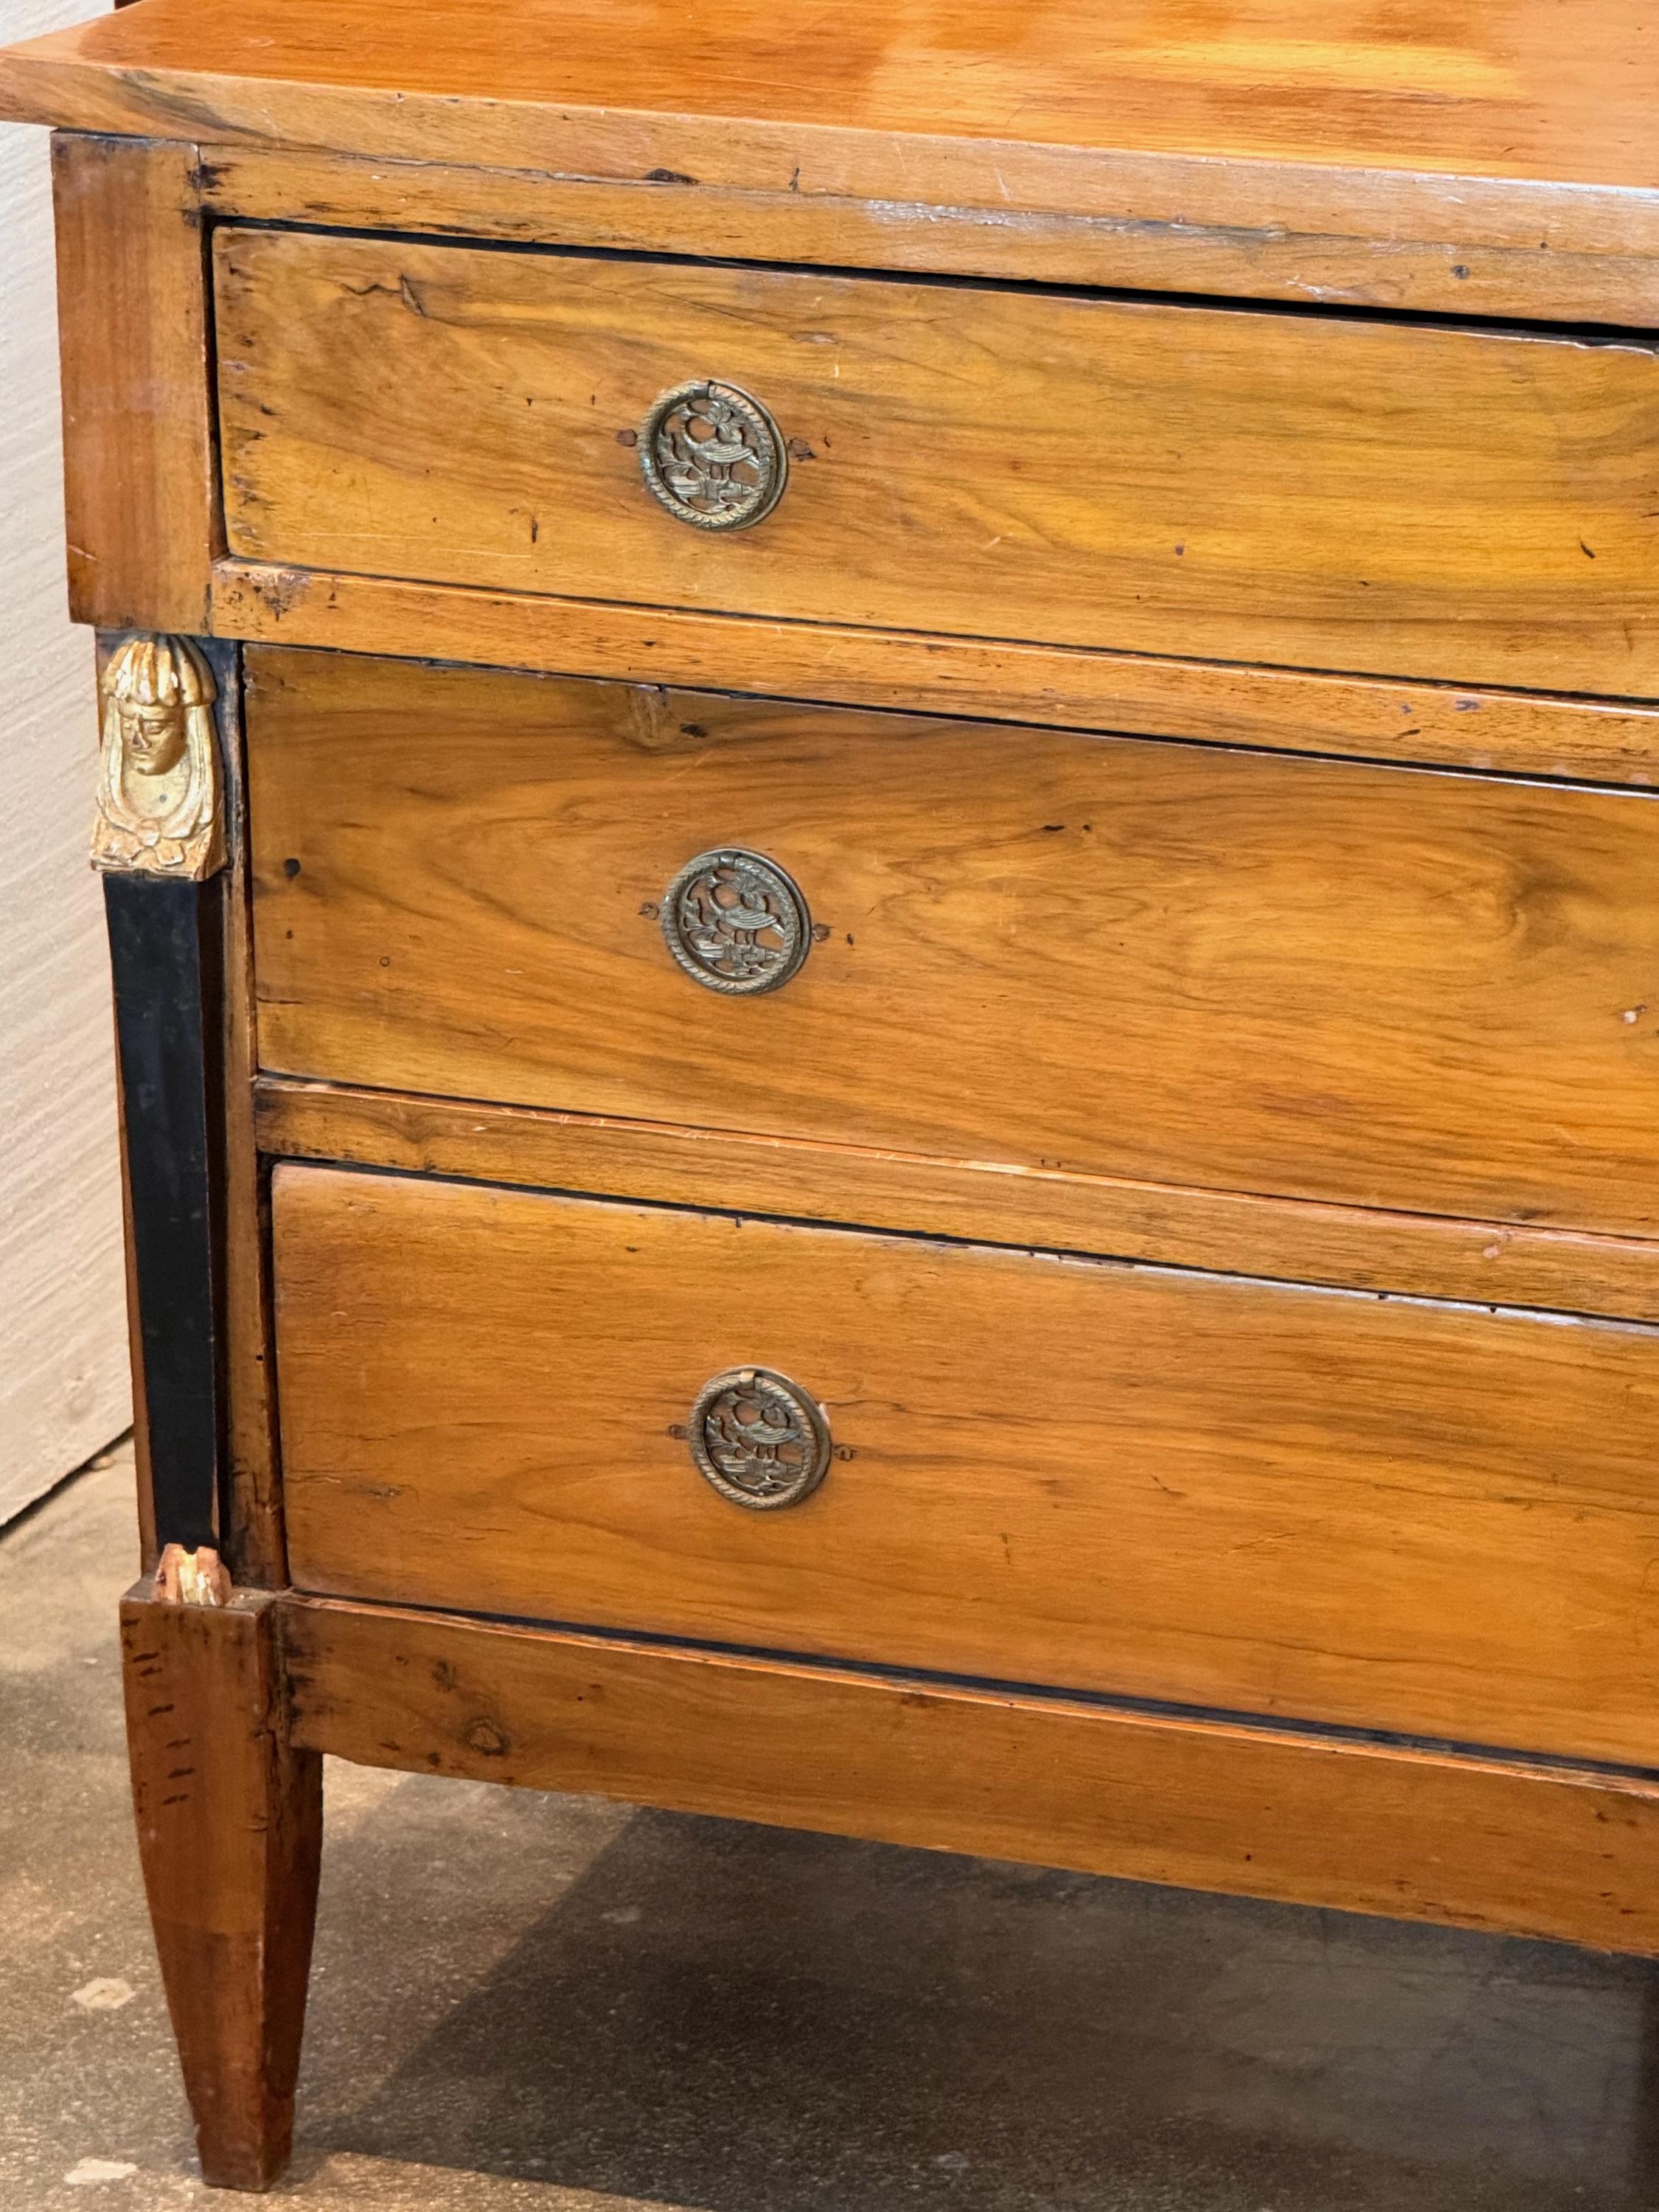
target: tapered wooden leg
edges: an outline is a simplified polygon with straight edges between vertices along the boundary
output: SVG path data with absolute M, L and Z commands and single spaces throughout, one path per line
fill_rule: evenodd
M 288 1744 L 271 1598 L 258 1591 L 234 1592 L 220 1532 L 235 1528 L 226 1511 L 223 1291 L 222 889 L 227 842 L 213 665 L 193 640 L 140 633 L 112 646 L 100 680 L 104 715 L 93 856 L 103 875 L 115 995 L 141 1386 L 157 1574 L 124 1601 L 122 1623 L 128 1730 L 139 1846 L 166 1990 L 207 2181 L 259 2191 L 276 2179 L 288 2158 L 314 1917 L 321 1829 L 320 1761 Z
M 314 1917 L 321 1830 L 320 1759 L 286 1743 L 270 1601 L 261 1593 L 239 1593 L 228 1604 L 176 1602 L 144 1583 L 122 1601 L 122 1630 L 129 1741 L 139 1844 L 155 1933 L 205 2180 L 224 2186 L 261 2191 L 277 2178 L 288 2159 Z

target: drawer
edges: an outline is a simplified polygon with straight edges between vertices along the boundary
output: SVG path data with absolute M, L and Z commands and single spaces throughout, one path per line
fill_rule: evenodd
M 258 648 L 246 662 L 260 1059 L 269 1070 L 347 1083 L 1183 1184 L 1650 1234 L 1659 1224 L 1659 798 L 1291 757 L 636 690 L 622 686 Z M 692 940 L 738 877 L 668 897 L 688 863 L 716 852 L 755 854 L 775 872 L 743 878 L 794 927 L 805 957 L 785 981 L 785 940 L 762 932 L 754 973 L 722 973 L 748 957 L 742 932 L 714 920 L 707 960 Z
M 1127 301 L 1037 290 L 228 228 L 216 240 L 216 304 L 227 533 L 237 555 L 316 568 L 750 614 L 1551 689 L 1659 694 L 1659 367 L 1650 343 Z M 666 422 L 659 469 L 726 484 L 739 527 L 690 526 L 646 487 L 641 428 L 661 397 L 697 380 L 736 388 L 761 411 Z M 781 496 L 759 521 L 768 488 L 748 461 L 686 462 L 694 445 L 782 452 Z
M 307 1590 L 635 1631 L 1641 1763 L 1659 1759 L 1659 1640 L 1647 1634 L 1659 1561 L 1659 1331 L 1596 1323 L 409 1178 L 287 1166 L 274 1177 L 275 1278 L 287 1522 L 293 1576 Z M 726 1486 L 818 1484 L 794 1500 L 754 1510 L 722 1494 L 693 1461 L 694 1441 Z

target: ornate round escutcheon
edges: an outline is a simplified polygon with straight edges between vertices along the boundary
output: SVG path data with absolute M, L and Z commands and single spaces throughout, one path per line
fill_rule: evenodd
M 712 1378 L 698 1394 L 687 1429 L 694 1462 L 707 1481 L 726 1500 L 753 1510 L 775 1510 L 799 1503 L 821 1483 L 832 1455 L 828 1417 L 809 1393 L 776 1372 L 757 1368 L 730 1370 Z
M 759 402 L 734 386 L 701 379 L 673 388 L 659 396 L 647 417 L 639 438 L 639 459 L 647 485 L 672 515 L 700 529 L 726 530 L 755 525 L 771 511 L 785 489 L 787 471 L 786 446 L 775 422 Z
M 811 921 L 804 896 L 787 872 L 763 856 L 742 848 L 722 848 L 702 853 L 685 865 L 670 884 L 661 907 L 661 925 L 667 946 L 680 967 L 702 986 L 727 995 L 754 995 L 777 988 L 797 972 L 811 947 Z

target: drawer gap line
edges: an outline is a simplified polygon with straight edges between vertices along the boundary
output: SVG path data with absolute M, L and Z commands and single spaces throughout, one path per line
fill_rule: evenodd
M 1070 1264 L 1225 1281 L 1270 1284 L 1309 1294 L 1549 1322 L 1659 1334 L 1659 1322 L 1567 1306 L 1538 1306 L 1374 1288 L 1275 1273 L 1148 1259 L 1050 1243 L 1031 1244 L 981 1235 L 971 1236 L 931 1229 L 910 1229 L 824 1215 L 808 1215 L 709 1202 L 656 1198 L 562 1184 L 526 1182 L 485 1175 L 468 1175 L 453 1168 L 420 1169 L 313 1152 L 261 1152 L 271 1166 L 292 1160 L 328 1170 L 430 1183 L 448 1183 L 590 1204 L 631 1206 L 672 1214 L 693 1213 L 738 1221 L 750 1220 L 830 1234 L 858 1235 L 957 1249 L 1006 1252 Z M 1427 1221 L 1455 1218 L 1414 1215 Z
M 338 1611 L 394 1618 L 407 1615 L 465 1626 L 538 1632 L 614 1646 L 735 1660 L 762 1666 L 783 1665 L 830 1676 L 967 1693 L 988 1699 L 1015 1699 L 1134 1717 L 1240 1729 L 1262 1736 L 1391 1751 L 1614 1780 L 1659 1790 L 1659 1769 L 1579 1756 L 1328 1722 L 1297 1716 L 1273 1717 L 1242 1711 L 808 1653 L 788 1649 L 678 1637 L 638 1628 L 618 1629 L 559 1619 L 489 1612 L 459 1613 L 445 1607 L 353 1599 L 296 1584 L 285 1600 L 297 1609 Z
M 951 292 L 983 291 L 1009 295 L 1274 317 L 1315 322 L 1361 322 L 1385 326 L 1467 331 L 1483 336 L 1545 338 L 1553 343 L 1659 353 L 1659 333 L 1608 323 L 1564 322 L 1539 318 L 1455 313 L 1447 310 L 1420 310 L 1117 286 L 1100 286 L 870 265 L 697 254 L 675 251 L 502 239 L 481 232 L 386 229 L 350 222 L 333 224 L 311 219 L 240 215 L 216 205 L 207 211 L 206 230 L 242 229 L 423 246 L 453 246 L 481 252 L 624 264 L 667 264 L 782 275 L 795 274 L 865 283 L 931 287 Z M 611 185 L 623 180 L 550 174 L 546 181 L 561 186 Z M 981 210 L 927 205 L 927 214 L 972 220 Z M 1078 222 L 1110 223 L 1111 218 L 1075 217 Z

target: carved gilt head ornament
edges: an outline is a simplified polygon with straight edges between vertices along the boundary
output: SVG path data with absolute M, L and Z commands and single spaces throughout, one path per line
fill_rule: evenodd
M 213 712 L 217 686 L 200 649 L 182 636 L 140 635 L 129 640 L 112 656 L 101 678 L 102 743 L 91 858 L 94 869 L 199 880 L 214 873 L 224 862 L 221 779 Z

